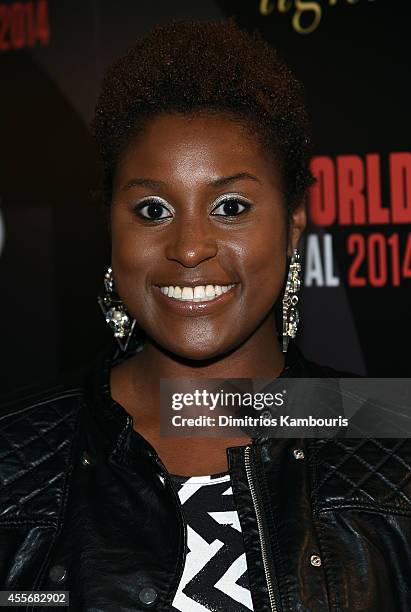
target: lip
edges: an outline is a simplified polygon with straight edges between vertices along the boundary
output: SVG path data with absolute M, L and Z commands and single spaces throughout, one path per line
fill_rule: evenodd
M 189 300 L 184 301 L 169 297 L 161 292 L 160 287 L 156 285 L 152 285 L 154 294 L 160 303 L 175 312 L 183 315 L 194 316 L 211 313 L 220 308 L 229 302 L 235 297 L 239 283 L 236 283 L 235 286 L 228 290 L 227 292 L 220 295 L 211 300 L 194 302 Z

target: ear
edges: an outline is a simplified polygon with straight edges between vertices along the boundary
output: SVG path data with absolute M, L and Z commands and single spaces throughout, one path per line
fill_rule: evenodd
M 304 230 L 306 226 L 307 219 L 306 218 L 306 205 L 304 199 L 294 207 L 293 211 L 290 216 L 287 251 L 287 256 L 291 257 L 294 250 L 297 246 L 300 239 L 301 235 Z

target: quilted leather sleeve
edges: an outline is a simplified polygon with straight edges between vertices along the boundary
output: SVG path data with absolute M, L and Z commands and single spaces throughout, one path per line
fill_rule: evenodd
M 40 394 L 2 406 L 0 410 L 0 588 L 5 589 L 34 589 L 40 580 L 62 519 L 68 492 L 73 452 L 82 401 L 81 391 L 75 389 L 61 389 L 53 393 Z

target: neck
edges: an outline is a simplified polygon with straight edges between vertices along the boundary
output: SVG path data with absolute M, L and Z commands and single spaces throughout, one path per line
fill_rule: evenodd
M 245 341 L 233 350 L 212 359 L 194 360 L 183 358 L 166 350 L 150 339 L 146 340 L 143 348 L 132 357 L 111 370 L 111 389 L 113 398 L 131 409 L 134 405 L 151 404 L 159 405 L 160 389 L 160 379 L 173 378 L 247 378 L 273 379 L 279 376 L 284 367 L 285 359 L 278 342 L 274 319 L 269 318 Z

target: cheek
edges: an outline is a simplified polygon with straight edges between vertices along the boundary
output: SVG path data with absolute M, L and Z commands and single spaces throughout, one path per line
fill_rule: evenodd
M 144 301 L 145 293 L 145 279 L 151 264 L 159 260 L 154 245 L 145 244 L 132 224 L 123 223 L 114 216 L 112 224 L 112 247 L 111 260 L 115 285 L 120 296 L 130 310 L 130 312 L 136 309 L 131 305 L 138 304 Z
M 276 217 L 275 221 L 268 221 L 264 228 L 251 239 L 245 240 L 243 246 L 243 251 L 244 273 L 252 290 L 258 291 L 265 296 L 265 300 L 275 299 L 282 287 L 284 281 L 287 256 L 287 237 L 286 226 Z M 270 232 L 268 228 L 272 228 Z
M 113 271 L 117 272 L 116 278 L 125 275 L 131 275 L 133 278 L 141 280 L 141 276 L 145 274 L 154 261 L 158 261 L 158 249 L 153 245 L 147 245 L 142 242 L 134 235 L 128 239 L 125 235 L 123 239 L 113 243 L 112 248 L 112 255 Z
M 113 271 L 116 266 L 118 275 L 119 276 L 125 273 L 132 273 L 134 274 L 140 270 L 144 271 L 149 263 L 155 261 L 158 256 L 159 242 L 151 232 L 147 233 L 142 226 L 138 224 L 134 215 L 125 203 L 113 207 L 111 215 L 111 244 Z

